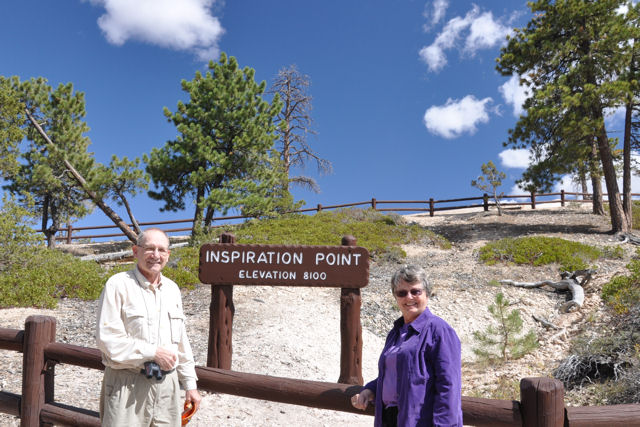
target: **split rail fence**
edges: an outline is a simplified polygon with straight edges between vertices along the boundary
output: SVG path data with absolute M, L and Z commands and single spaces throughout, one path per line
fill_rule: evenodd
M 435 200 L 431 198 L 427 200 L 378 200 L 374 198 L 367 201 L 325 206 L 320 204 L 313 208 L 307 208 L 294 211 L 294 213 L 307 213 L 333 209 L 355 207 L 367 207 L 383 212 L 429 212 L 429 216 L 434 216 L 436 212 L 473 208 L 481 208 L 487 211 L 496 205 L 487 193 L 482 196 L 442 200 Z M 539 194 L 533 193 L 521 195 L 503 195 L 500 199 L 511 200 L 526 199 L 522 202 L 501 202 L 501 206 L 507 207 L 530 206 L 533 210 L 539 204 L 558 203 L 564 207 L 567 202 L 590 203 L 591 194 L 585 193 L 567 192 L 563 190 L 559 192 Z M 60 235 L 55 238 L 70 244 L 73 240 L 106 238 L 127 237 L 122 233 L 94 234 L 77 234 L 84 232 L 113 229 L 118 226 L 110 225 L 78 227 L 68 224 L 66 228 L 60 230 Z M 168 233 L 191 231 L 192 227 L 168 228 L 169 225 L 193 223 L 193 219 L 175 220 L 139 223 L 140 227 L 154 226 L 162 228 Z M 250 219 L 252 217 L 240 216 L 222 216 L 213 218 L 214 222 Z M 632 196 L 640 196 L 640 193 L 633 193 Z M 462 204 L 460 203 L 479 202 L 481 203 Z M 414 205 L 409 208 L 405 205 Z
M 48 316 L 29 316 L 26 320 L 24 330 L 0 328 L 0 349 L 22 352 L 23 356 L 21 395 L 0 390 L 0 411 L 20 418 L 22 427 L 55 425 L 96 427 L 100 425 L 97 412 L 56 402 L 54 398 L 54 379 L 55 365 L 61 363 L 99 370 L 103 370 L 100 353 L 97 349 L 55 342 L 56 319 Z M 578 407 L 564 407 L 564 388 L 559 381 L 548 378 L 523 378 L 520 383 L 520 401 L 515 401 L 462 397 L 463 416 L 465 425 L 488 426 L 561 427 L 587 427 L 640 426 L 640 405 L 625 405 Z M 333 383 L 276 377 L 198 366 L 196 370 L 200 390 L 326 409 L 363 414 L 350 405 L 350 397 L 361 389 L 359 385 Z M 374 415 L 371 406 L 364 414 Z

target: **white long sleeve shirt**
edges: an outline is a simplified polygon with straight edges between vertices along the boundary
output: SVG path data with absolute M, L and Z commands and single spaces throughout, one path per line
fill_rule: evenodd
M 153 360 L 158 346 L 172 350 L 177 356 L 176 368 L 181 385 L 186 390 L 196 389 L 195 365 L 191 348 L 186 332 L 180 291 L 175 282 L 161 275 L 160 283 L 155 289 L 136 267 L 132 270 L 116 274 L 108 279 L 100 297 L 97 318 L 96 339 L 98 348 L 101 352 L 103 364 L 113 369 L 127 369 L 140 370 L 145 362 Z

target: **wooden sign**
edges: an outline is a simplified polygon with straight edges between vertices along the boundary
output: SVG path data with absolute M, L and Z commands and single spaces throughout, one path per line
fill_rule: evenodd
M 201 245 L 199 264 L 199 278 L 202 283 L 218 285 L 224 284 L 231 285 L 316 286 L 350 288 L 362 288 L 368 284 L 369 270 L 369 254 L 366 248 L 355 246 L 310 246 L 254 245 L 221 243 Z

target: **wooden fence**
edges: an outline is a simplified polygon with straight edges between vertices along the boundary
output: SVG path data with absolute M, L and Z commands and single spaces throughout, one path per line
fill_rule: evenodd
M 313 208 L 307 208 L 294 211 L 292 213 L 302 213 L 319 212 L 332 209 L 358 207 L 367 207 L 383 212 L 429 212 L 430 216 L 434 216 L 436 212 L 473 208 L 481 208 L 487 211 L 496 204 L 485 192 L 484 196 L 441 200 L 435 200 L 431 198 L 427 200 L 378 200 L 374 198 L 367 201 L 325 206 L 320 204 Z M 522 202 L 504 202 L 500 204 L 505 207 L 530 206 L 533 210 L 539 204 L 559 203 L 564 207 L 567 201 L 582 203 L 591 203 L 591 194 L 585 193 L 566 192 L 562 189 L 560 192 L 539 194 L 533 193 L 521 195 L 502 195 L 501 200 L 527 199 Z M 118 228 L 114 225 L 75 227 L 69 223 L 66 228 L 62 229 L 56 239 L 70 244 L 73 240 L 105 238 L 118 238 L 127 237 L 122 233 L 94 234 L 79 235 L 75 233 L 99 230 L 104 230 Z M 165 232 L 170 233 L 191 231 L 192 227 L 165 228 L 165 226 L 177 224 L 192 224 L 194 219 L 183 219 L 181 220 L 174 220 L 138 223 L 142 227 L 152 226 L 162 228 Z M 214 223 L 220 223 L 224 221 L 252 219 L 251 217 L 243 216 L 222 216 L 213 218 Z M 477 202 L 481 203 L 459 204 L 466 202 Z M 635 193 L 631 196 L 640 196 L 640 193 Z M 582 201 L 576 197 L 583 197 Z M 572 196 L 576 199 L 567 199 Z M 405 205 L 414 205 L 409 208 Z M 384 205 L 389 207 L 380 207 Z
M 56 364 L 62 363 L 94 369 L 103 370 L 100 353 L 97 349 L 55 342 L 56 319 L 48 316 L 29 316 L 26 320 L 24 330 L 0 328 L 0 349 L 22 352 L 23 358 L 21 395 L 0 390 L 0 411 L 20 418 L 22 427 L 33 427 L 43 425 L 100 426 L 97 412 L 60 403 L 54 400 L 54 373 Z M 562 427 L 635 426 L 640 425 L 640 405 L 624 405 L 581 407 L 564 407 L 564 388 L 559 381 L 548 378 L 523 378 L 520 384 L 520 401 L 515 401 L 462 397 L 464 423 L 468 425 L 485 426 Z M 350 405 L 350 397 L 360 391 L 361 386 L 275 377 L 197 366 L 196 370 L 200 390 L 353 413 L 363 414 Z M 364 414 L 374 415 L 371 406 Z

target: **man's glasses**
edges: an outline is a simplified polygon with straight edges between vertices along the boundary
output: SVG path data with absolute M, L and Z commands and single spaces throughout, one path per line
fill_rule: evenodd
M 142 247 L 143 250 L 145 254 L 152 254 L 156 252 L 157 250 L 160 255 L 164 255 L 168 254 L 169 250 L 165 248 L 153 247 Z
M 407 296 L 409 292 L 410 292 L 412 296 L 419 296 L 423 293 L 423 289 L 411 289 L 410 291 L 404 290 L 400 290 L 395 293 L 396 297 L 401 298 L 403 298 Z

